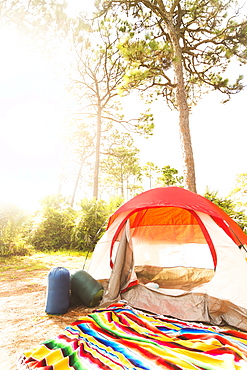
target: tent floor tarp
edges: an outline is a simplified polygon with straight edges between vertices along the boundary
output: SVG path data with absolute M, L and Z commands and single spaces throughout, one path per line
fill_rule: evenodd
M 62 333 L 55 338 L 47 341 L 36 348 L 23 354 L 18 361 L 17 370 L 33 369 L 48 370 L 60 370 L 73 369 L 77 370 L 110 369 L 114 370 L 141 369 L 149 370 L 154 369 L 206 369 L 210 370 L 225 369 L 247 369 L 247 333 L 239 331 L 203 325 L 199 323 L 183 321 L 162 315 L 156 315 L 135 309 L 121 301 L 104 309 L 98 309 L 68 326 Z
M 171 315 L 179 319 L 190 321 L 203 322 L 211 325 L 224 326 L 229 325 L 235 328 L 246 331 L 247 323 L 247 310 L 236 305 L 226 300 L 223 300 L 212 297 L 205 294 L 186 292 L 181 293 L 177 296 L 159 293 L 160 289 L 148 289 L 140 284 L 120 295 L 122 299 L 127 300 L 130 305 L 142 310 L 146 310 L 150 311 L 150 307 L 152 307 L 152 313 Z

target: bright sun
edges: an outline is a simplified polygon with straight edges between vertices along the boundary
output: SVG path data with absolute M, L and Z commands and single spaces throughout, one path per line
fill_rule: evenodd
M 50 66 L 47 58 L 30 44 L 23 44 L 17 33 L 4 30 L 0 30 L 0 46 L 3 51 L 0 61 L 0 95 L 1 101 L 0 122 L 0 153 L 1 157 L 0 174 L 0 202 L 11 202 L 25 208 L 30 209 L 34 206 L 34 202 L 51 193 L 52 189 L 56 193 L 58 186 L 58 175 L 61 165 L 62 149 L 61 134 L 65 112 L 64 105 L 63 84 Z

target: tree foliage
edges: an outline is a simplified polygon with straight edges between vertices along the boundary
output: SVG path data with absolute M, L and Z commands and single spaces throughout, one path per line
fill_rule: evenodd
M 159 177 L 158 178 L 158 183 L 165 187 L 170 186 L 178 186 L 183 187 L 183 176 L 178 176 L 178 170 L 174 169 L 176 168 L 171 168 L 168 164 L 167 166 L 164 166 L 161 170 L 162 175 Z
M 227 0 L 202 0 L 198 1 L 186 0 L 171 0 L 167 1 L 159 0 L 103 0 L 101 9 L 103 13 L 122 10 L 128 16 L 125 27 L 128 34 L 119 47 L 128 64 L 128 70 L 122 86 L 122 90 L 137 88 L 145 92 L 150 89 L 155 90 L 157 94 L 164 97 L 169 104 L 177 109 L 179 113 L 179 123 L 181 146 L 184 165 L 184 177 L 185 187 L 196 192 L 196 183 L 194 162 L 189 123 L 189 117 L 190 107 L 200 98 L 200 94 L 209 90 L 217 90 L 227 95 L 227 98 L 243 89 L 242 76 L 238 76 L 234 82 L 227 77 L 227 68 L 231 59 L 240 63 L 245 63 L 247 59 L 246 45 L 247 25 L 246 19 L 240 20 L 239 12 L 234 2 Z
M 46 209 L 40 222 L 38 222 L 34 227 L 30 239 L 31 244 L 38 250 L 43 251 L 53 251 L 65 249 L 70 249 L 71 245 L 71 237 L 74 225 L 75 214 L 72 209 L 59 210 L 52 207 Z
M 233 199 L 237 206 L 246 210 L 247 206 L 247 173 L 242 173 L 236 176 L 236 181 L 234 189 L 230 192 L 229 197 L 231 197 Z
M 238 209 L 238 205 L 234 202 L 234 200 L 228 197 L 221 197 L 219 196 L 217 191 L 210 191 L 208 188 L 203 196 L 208 199 L 225 211 L 242 229 L 245 232 L 247 232 L 247 217 L 244 211 Z
M 152 182 L 154 175 L 160 172 L 160 169 L 152 162 L 149 161 L 142 167 L 143 175 L 149 179 L 149 189 L 151 189 L 153 184 Z
M 43 203 L 45 206 L 38 212 L 33 220 L 32 225 L 26 235 L 29 239 L 29 241 L 37 250 L 44 251 L 70 250 L 89 251 L 93 250 L 97 242 L 104 232 L 106 227 L 106 223 L 111 213 L 115 211 L 118 206 L 122 203 L 122 199 L 118 198 L 111 199 L 108 204 L 101 200 L 91 199 L 82 199 L 76 209 L 72 209 L 62 197 L 58 197 L 56 202 L 56 196 L 46 197 Z
M 108 218 L 109 214 L 109 210 L 107 205 L 104 201 L 92 199 L 94 200 L 83 199 L 80 203 L 80 211 L 78 212 L 78 216 L 75 222 L 72 239 L 72 247 L 79 250 L 86 251 L 93 251 L 96 244 L 103 234 L 105 230 L 106 226 L 106 222 Z
M 112 125 L 120 124 L 136 131 L 145 132 L 149 135 L 152 130 L 152 115 L 148 113 L 142 115 L 137 119 L 126 121 L 121 113 L 118 91 L 118 87 L 122 80 L 126 70 L 126 66 L 118 51 L 117 45 L 121 36 L 121 28 L 117 16 L 112 19 L 102 19 L 97 22 L 89 24 L 80 20 L 74 31 L 74 36 L 76 45 L 77 61 L 77 77 L 74 77 L 71 85 L 76 96 L 82 103 L 78 115 L 82 115 L 90 122 L 95 151 L 93 196 L 98 198 L 98 189 L 101 145 L 103 136 L 111 130 Z
M 138 154 L 140 150 L 133 146 L 133 139 L 128 133 L 124 133 L 120 134 L 116 131 L 113 136 L 114 136 L 113 141 L 107 152 L 107 156 L 106 159 L 103 159 L 101 165 L 101 170 L 106 176 L 106 183 L 109 185 L 113 185 L 116 189 L 120 189 L 120 193 L 123 199 L 128 193 L 129 189 L 132 193 L 139 190 L 140 192 L 140 188 L 137 184 L 141 177 L 141 167 L 140 167 Z
M 66 1 L 46 0 L 41 1 L 37 0 L 16 0 L 18 1 L 0 0 L 0 9 L 1 25 L 3 26 L 14 27 L 21 31 L 26 36 L 30 35 L 38 40 L 40 38 L 44 41 L 44 36 L 51 36 L 52 34 L 57 36 L 63 36 L 68 33 L 70 26 L 70 20 L 66 13 L 66 8 L 67 6 Z
M 29 253 L 29 249 L 27 241 L 24 235 L 27 233 L 28 227 L 29 218 L 27 214 L 17 207 L 12 204 L 8 204 L 2 203 L 0 206 L 0 255 L 4 256 L 13 255 L 24 255 Z
M 201 91 L 205 92 L 209 89 L 218 90 L 228 95 L 236 93 L 243 89 L 242 76 L 238 76 L 233 83 L 226 76 L 227 68 L 232 58 L 240 63 L 246 63 L 247 53 L 247 19 L 241 19 L 241 8 L 234 2 L 227 0 L 209 1 L 205 0 L 197 1 L 180 0 L 176 1 L 142 1 L 134 0 L 130 2 L 123 0 L 106 0 L 102 3 L 105 7 L 117 5 L 124 7 L 132 16 L 132 22 L 128 21 L 125 28 L 128 34 L 119 47 L 129 64 L 128 70 L 131 76 L 127 80 L 132 87 L 150 86 L 157 87 L 158 93 L 163 95 L 174 107 L 178 105 L 175 95 L 177 83 L 174 79 L 174 75 L 169 70 L 174 67 L 173 63 L 179 63 L 175 54 L 175 43 L 172 32 L 176 32 L 180 44 L 181 60 L 183 67 L 183 77 L 185 84 L 186 95 L 191 105 L 196 103 Z

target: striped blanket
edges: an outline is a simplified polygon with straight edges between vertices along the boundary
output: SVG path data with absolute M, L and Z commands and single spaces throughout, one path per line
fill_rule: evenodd
M 32 351 L 24 353 L 18 362 L 17 369 L 66 370 L 70 369 L 81 370 L 103 369 L 108 370 L 125 370 L 129 369 L 136 370 L 171 369 L 175 370 L 184 369 L 191 369 L 195 370 L 202 369 L 214 370 L 221 369 L 247 369 L 247 333 L 231 330 L 227 330 L 195 323 L 191 323 L 163 316 L 148 314 L 132 308 L 122 301 L 105 309 L 99 309 L 75 322 L 54 339 L 46 341 Z

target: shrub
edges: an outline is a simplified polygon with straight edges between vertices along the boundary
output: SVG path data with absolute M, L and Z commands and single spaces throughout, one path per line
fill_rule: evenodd
M 247 222 L 247 218 L 244 212 L 240 210 L 237 210 L 237 206 L 231 198 L 227 197 L 228 198 L 220 197 L 218 196 L 218 192 L 216 191 L 211 191 L 207 189 L 204 195 L 204 197 L 211 201 L 226 212 L 241 228 L 245 233 L 247 230 L 247 226 L 246 228 Z
M 73 238 L 73 248 L 84 251 L 92 251 L 100 238 L 103 234 L 105 230 L 106 226 L 106 222 L 108 218 L 109 214 L 109 207 L 104 201 L 100 200 L 91 200 L 83 199 L 80 204 L 80 210 L 77 217 L 74 229 Z
M 52 208 L 48 208 L 45 212 L 42 220 L 39 224 L 34 227 L 30 241 L 33 246 L 37 249 L 41 251 L 53 250 L 54 251 L 61 249 L 69 249 L 71 245 L 71 236 L 74 225 L 74 221 L 75 215 L 72 209 L 60 210 Z
M 21 209 L 11 204 L 0 204 L 0 256 L 23 255 L 30 254 L 30 248 L 26 245 L 26 241 L 23 233 L 26 223 L 28 219 L 28 215 L 24 213 Z

